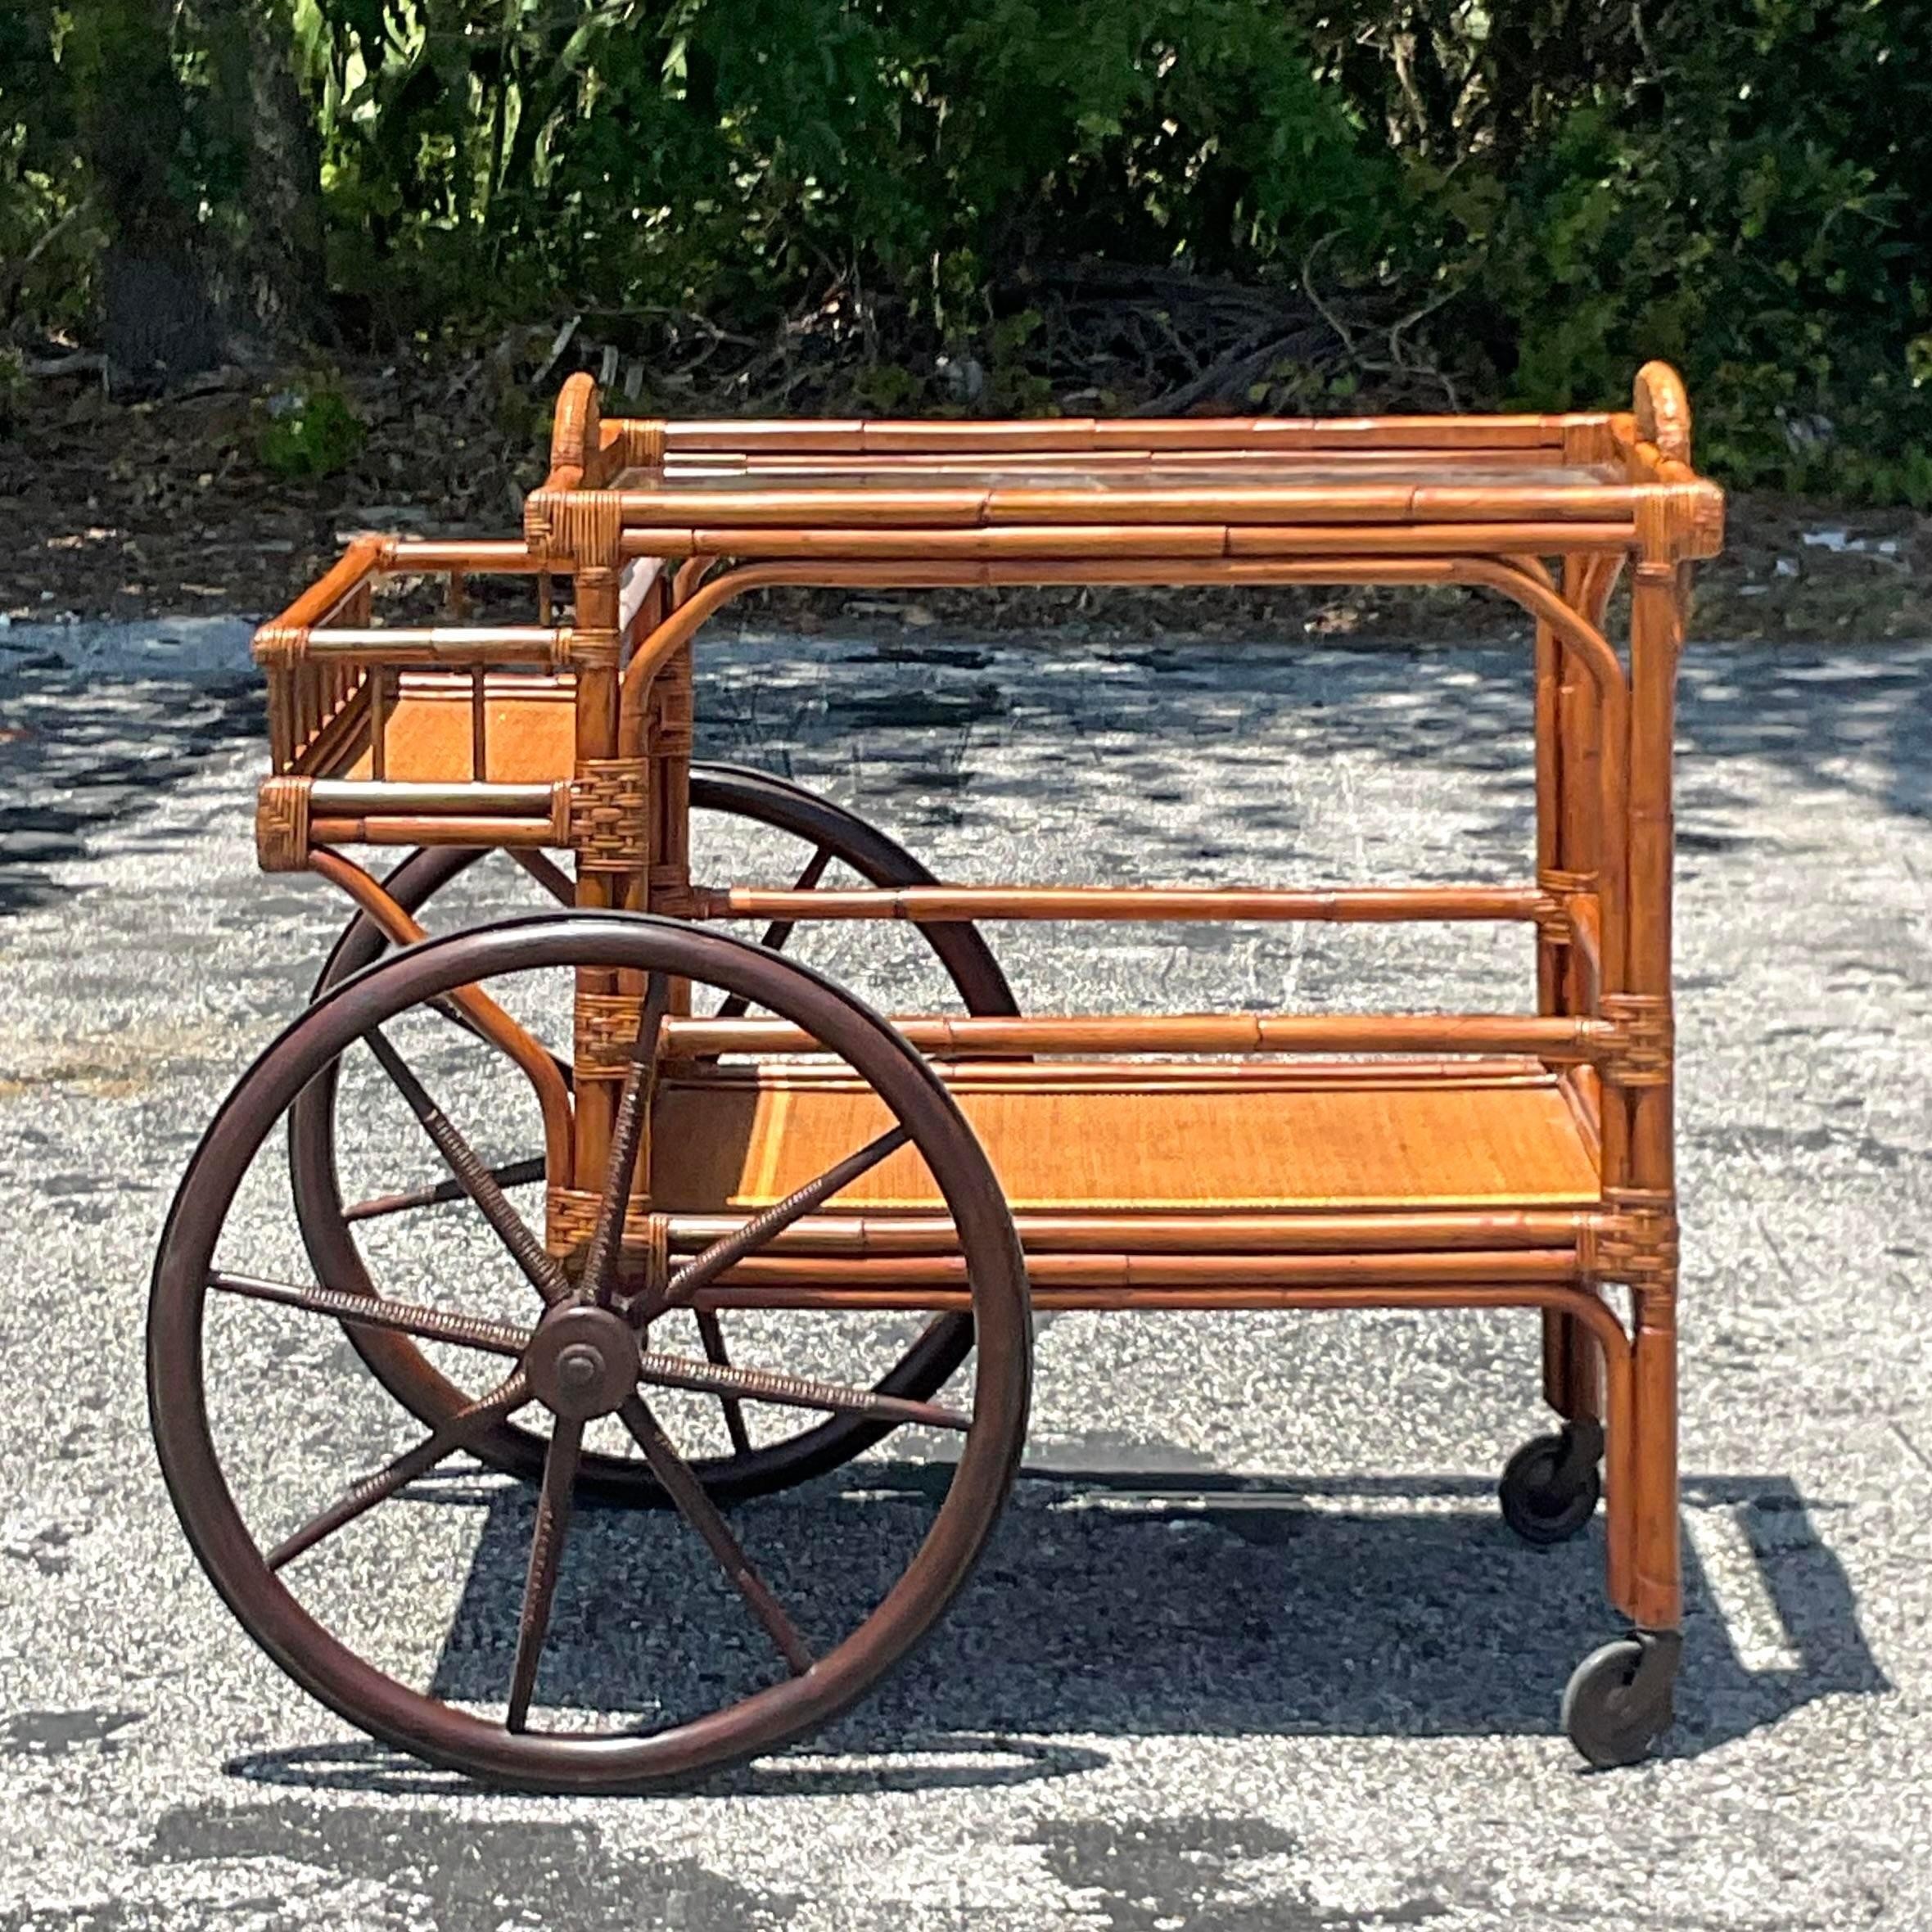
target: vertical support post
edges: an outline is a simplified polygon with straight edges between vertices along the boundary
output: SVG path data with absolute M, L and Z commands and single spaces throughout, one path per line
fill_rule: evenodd
M 341 621 L 350 628 L 368 628 L 371 625 L 373 605 L 373 585 L 365 579 L 343 602 Z M 376 675 L 372 668 L 359 671 L 353 666 L 345 664 L 336 667 L 336 686 L 332 696 L 330 710 L 348 698 L 359 676 L 368 682 L 371 688 L 372 744 L 373 741 L 374 697 Z
M 1650 1047 L 1636 1072 L 1627 1072 L 1614 1097 L 1627 1108 L 1627 1183 L 1613 1203 L 1650 1232 L 1644 1266 L 1632 1270 L 1633 1342 L 1630 1615 L 1641 1629 L 1675 1630 L 1681 1618 L 1680 1529 L 1678 1519 L 1676 1212 L 1674 1170 L 1674 1052 L 1672 1013 L 1673 853 L 1672 770 L 1676 677 L 1684 629 L 1685 589 L 1671 501 L 1660 491 L 1639 502 L 1638 558 L 1632 594 L 1630 745 L 1627 823 L 1628 932 L 1625 988 L 1616 1016 L 1642 1028 Z
M 1560 643 L 1547 620 L 1537 618 L 1534 643 L 1534 712 L 1536 869 L 1540 885 L 1560 869 L 1564 790 Z M 1560 1416 L 1569 1414 L 1568 1318 L 1559 1311 L 1546 1309 L 1541 1316 L 1543 1392 L 1546 1404 Z M 1548 1017 L 1564 1011 L 1565 948 L 1557 944 L 1547 930 L 1539 927 L 1537 941 L 1537 1011 Z
M 1597 824 L 1600 804 L 1600 710 L 1593 680 L 1546 624 L 1539 623 L 1537 639 L 1537 851 L 1539 886 L 1562 895 L 1596 892 L 1600 880 Z M 1546 1310 L 1542 1318 L 1543 1391 L 1547 1406 L 1568 1421 L 1602 1420 L 1603 1373 L 1597 1343 L 1584 1323 L 1569 1314 Z M 1539 996 L 1545 1013 L 1576 1014 L 1587 1010 L 1583 972 L 1577 946 L 1553 945 L 1546 936 L 1539 946 Z M 1591 558 L 1573 553 L 1563 558 L 1560 586 L 1564 602 L 1590 616 Z
M 689 786 L 694 728 L 693 642 L 687 642 L 666 665 L 660 680 L 664 688 L 658 724 L 657 797 L 661 806 L 659 855 L 650 876 L 652 909 L 679 917 L 690 917 L 692 908 L 689 824 Z M 682 1017 L 691 1011 L 690 982 L 678 978 L 670 986 L 670 1012 Z
M 689 779 L 693 728 L 693 645 L 688 641 L 659 669 L 645 700 L 652 809 L 643 902 L 651 912 L 685 919 L 691 914 L 689 851 Z M 638 614 L 638 635 L 648 636 L 669 616 L 677 600 L 675 586 L 684 576 L 661 567 L 648 589 Z M 668 1012 L 684 1018 L 691 1011 L 690 982 L 679 977 L 669 984 Z
M 472 779 L 477 783 L 486 782 L 488 773 L 487 733 L 487 675 L 485 667 L 480 664 L 472 667 L 470 675 L 471 747 Z M 464 571 L 454 567 L 448 572 L 447 604 L 452 623 L 461 624 L 467 615 L 469 602 Z
M 620 598 L 615 520 L 585 516 L 577 520 L 580 548 L 574 563 L 575 625 L 571 645 L 576 662 L 576 756 L 579 775 L 616 756 Z M 608 1082 L 585 1082 L 576 1093 L 573 1185 L 581 1189 L 600 1189 L 609 1155 L 616 1095 Z M 590 867 L 580 851 L 577 866 L 577 905 L 602 910 L 625 904 L 623 874 Z M 620 991 L 614 968 L 580 968 L 576 978 L 580 1011 L 586 999 L 605 999 Z M 607 536 L 608 540 L 583 553 L 589 539 Z
M 1536 868 L 1540 880 L 1561 866 L 1560 842 L 1563 788 L 1560 727 L 1559 641 L 1547 620 L 1537 618 L 1534 644 L 1534 716 Z M 1539 930 L 1537 949 L 1538 1012 L 1547 1016 L 1560 1013 L 1562 950 L 1545 931 Z
M 370 774 L 372 780 L 380 783 L 386 779 L 386 738 L 391 679 L 395 674 L 390 667 L 379 662 L 371 666 L 368 673 L 370 689 Z
M 472 667 L 471 674 L 472 775 L 476 783 L 488 781 L 487 706 L 488 691 L 486 668 L 480 665 Z
M 291 683 L 292 708 L 295 724 L 294 743 L 297 756 L 306 750 L 314 734 L 318 720 L 315 694 L 319 670 L 312 662 L 303 661 L 294 666 Z

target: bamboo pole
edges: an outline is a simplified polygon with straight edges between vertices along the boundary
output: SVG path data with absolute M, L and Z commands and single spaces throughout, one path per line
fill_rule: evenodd
M 399 537 L 385 541 L 379 566 L 386 574 L 404 575 L 458 570 L 483 574 L 533 574 L 541 568 L 541 562 L 522 539 L 435 539 Z
M 617 655 L 620 646 L 620 585 L 613 541 L 609 552 L 575 560 L 576 624 L 598 644 L 598 655 L 577 669 L 576 693 L 576 757 L 578 773 L 617 755 L 618 693 Z M 601 1191 L 609 1155 L 617 1095 L 614 1082 L 585 1081 L 576 1095 L 575 1187 Z M 582 910 L 621 909 L 626 902 L 626 882 L 619 875 L 587 866 L 580 854 L 576 878 L 576 904 Z M 585 1000 L 607 999 L 621 991 L 617 972 L 604 967 L 580 967 L 576 986 L 580 1010 Z
M 511 816 L 418 816 L 380 813 L 356 816 L 334 815 L 311 818 L 311 837 L 318 845 L 344 845 L 471 846 L 559 849 L 562 846 L 554 819 Z
M 737 887 L 699 892 L 693 911 L 701 919 L 753 919 L 768 921 L 892 919 L 928 923 L 991 920 L 1033 920 L 1335 922 L 1534 921 L 1551 915 L 1555 902 L 1535 890 L 1469 887 L 1303 891 L 1260 888 L 1197 888 L 945 887 L 792 892 Z
M 767 560 L 818 557 L 848 561 L 1037 561 L 1063 563 L 1080 558 L 1138 559 L 1367 555 L 1440 557 L 1454 553 L 1538 555 L 1556 547 L 1609 555 L 1628 548 L 1635 526 L 1628 518 L 1604 522 L 1553 522 L 1230 526 L 1219 522 L 1009 526 L 995 528 L 841 528 L 801 525 L 751 527 L 729 522 L 636 524 L 626 528 L 620 542 L 625 557 Z
M 426 817 L 448 815 L 523 816 L 552 815 L 560 785 L 553 783 L 498 783 L 457 780 L 445 783 L 381 782 L 317 779 L 310 788 L 310 809 L 315 814 L 354 816 L 372 814 L 401 814 Z
M 1676 678 L 1683 628 L 1682 589 L 1676 562 L 1676 530 L 1662 508 L 1646 526 L 1632 591 L 1632 702 L 1629 811 L 1630 922 L 1625 974 L 1628 994 L 1662 1013 L 1668 1030 L 1672 979 L 1672 913 L 1674 833 L 1672 800 Z M 1675 1629 L 1682 1618 L 1677 1497 L 1677 1287 L 1673 1258 L 1650 1263 L 1633 1280 L 1633 1392 L 1636 1413 L 1631 1537 L 1630 1614 L 1641 1628 Z M 1618 1097 L 1627 1104 L 1629 1197 L 1661 1212 L 1674 1237 L 1675 1214 L 1672 1072 L 1667 1059 L 1661 1077 L 1627 1087 Z
M 568 632 L 553 626 L 434 625 L 431 626 L 316 629 L 309 632 L 303 653 L 312 660 L 331 658 L 381 664 L 388 667 L 552 663 L 567 651 Z
M 1146 472 L 1217 473 L 1268 465 L 1285 477 L 1311 472 L 1399 471 L 1403 475 L 1468 469 L 1473 455 L 1467 449 L 1327 448 L 1299 451 L 1234 440 L 1211 447 L 1158 449 L 1145 440 L 1107 448 L 1004 449 L 995 453 L 1000 472 L 1084 478 Z M 895 453 L 697 450 L 672 456 L 661 467 L 661 481 L 668 485 L 714 485 L 717 478 L 854 476 L 875 480 L 886 475 L 982 474 L 990 467 L 986 451 L 937 448 Z M 1577 467 L 1589 481 L 1629 479 L 1615 449 L 1602 462 L 1572 466 L 1567 455 L 1546 445 L 1478 450 L 1474 458 L 1487 467 L 1525 470 Z M 1588 473 L 1600 467 L 1613 473 L 1607 480 Z
M 1052 1253 L 1131 1253 L 1135 1255 L 1334 1254 L 1575 1248 L 1586 1218 L 1579 1213 L 1550 1211 L 1438 1212 L 1249 1213 L 1205 1211 L 1193 1215 L 1130 1212 L 1061 1215 L 1018 1212 L 1013 1218 L 1023 1248 L 1030 1257 Z M 858 1215 L 818 1213 L 797 1221 L 762 1246 L 761 1252 L 774 1257 L 810 1255 L 858 1257 L 950 1255 L 958 1253 L 958 1232 L 950 1217 L 941 1215 Z M 691 1253 L 740 1230 L 753 1216 L 670 1214 L 666 1221 L 671 1251 Z
M 1612 1049 L 1618 1031 L 1607 1022 L 1584 1018 L 1478 1015 L 1284 1015 L 1238 1013 L 1139 1016 L 896 1017 L 892 1023 L 915 1048 L 934 1053 L 1195 1053 L 1411 1052 L 1532 1054 L 1555 1063 L 1599 1059 Z M 724 1020 L 681 1018 L 666 1021 L 663 1040 L 667 1055 L 699 1058 L 729 1053 L 821 1054 L 824 1049 L 810 1033 L 783 1020 L 744 1016 Z
M 1459 1285 L 1569 1284 L 1578 1279 L 1579 1262 L 1574 1248 L 1487 1251 L 1279 1253 L 1172 1253 L 1156 1254 L 1058 1252 L 1027 1256 L 1027 1267 L 1034 1294 L 1095 1289 L 1113 1293 L 1209 1288 L 1221 1292 L 1267 1292 L 1282 1288 L 1451 1289 Z M 761 1289 L 801 1298 L 770 1305 L 830 1307 L 865 1304 L 869 1292 L 913 1289 L 970 1293 L 966 1261 L 961 1255 L 901 1254 L 863 1257 L 759 1254 L 737 1262 L 720 1279 L 722 1288 Z
M 839 419 L 670 420 L 662 426 L 667 460 L 693 452 L 783 451 L 788 453 L 907 454 L 939 449 L 1005 454 L 1024 449 L 1249 448 L 1272 452 L 1344 448 L 1387 451 L 1561 449 L 1564 422 L 1596 418 L 1524 414 L 1464 418 L 1425 415 L 1375 418 L 1131 418 L 1116 420 L 1057 418 L 1022 422 Z

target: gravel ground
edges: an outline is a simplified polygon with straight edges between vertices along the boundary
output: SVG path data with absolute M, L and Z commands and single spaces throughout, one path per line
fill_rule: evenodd
M 1517 1546 L 1494 1515 L 1492 1473 L 1537 1428 L 1535 1324 L 1525 1316 L 1064 1317 L 1043 1323 L 1029 1468 L 982 1572 L 912 1666 L 821 1740 L 683 1798 L 578 1803 L 483 1795 L 363 1743 L 283 1680 L 227 1618 L 184 1548 L 148 1448 L 140 1376 L 144 1283 L 171 1189 L 220 1094 L 299 1003 L 339 913 L 318 885 L 255 873 L 249 830 L 258 718 L 234 624 L 0 633 L 0 1447 L 9 1480 L 0 1501 L 0 1932 L 305 1926 L 1291 1932 L 1302 1927 L 1932 1927 L 1930 1353 L 1919 1311 L 1932 1143 L 1918 1071 L 1932 1038 L 1932 651 L 1695 650 L 1686 670 L 1681 798 L 1687 1640 L 1679 1727 L 1659 1763 L 1591 1775 L 1555 1731 L 1556 1695 L 1575 1659 L 1613 1631 L 1596 1533 L 1552 1552 Z M 706 752 L 788 770 L 888 825 L 946 874 L 982 878 L 1311 881 L 1522 877 L 1529 834 L 1521 654 L 1129 646 L 1068 632 L 1045 649 L 920 634 L 719 636 L 703 669 Z M 998 947 L 1023 1000 L 1039 1007 L 1515 1004 L 1526 977 L 1520 936 L 1459 932 L 1006 928 Z M 487 1695 L 515 1618 L 528 1498 L 483 1478 L 453 1476 L 382 1513 L 385 1537 L 327 1575 L 448 1696 Z M 376 1462 L 407 1438 L 340 1343 L 271 1325 L 229 1356 L 237 1486 L 272 1505 Z M 742 1513 L 746 1540 L 787 1574 L 862 1573 L 919 1500 L 919 1470 L 902 1442 L 844 1476 Z M 706 1588 L 671 1525 L 600 1514 L 575 1544 L 579 1609 Z M 824 930 L 810 957 L 876 992 L 917 978 L 905 936 Z M 269 1180 L 246 1192 L 234 1252 L 300 1266 Z M 431 1171 L 392 1123 L 372 1126 L 362 1157 Z M 452 1112 L 485 1118 L 453 1059 Z M 720 848 L 718 868 L 777 860 Z

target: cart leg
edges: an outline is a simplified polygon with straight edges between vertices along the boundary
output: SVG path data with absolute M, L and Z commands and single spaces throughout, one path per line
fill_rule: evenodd
M 1499 1491 L 1505 1519 L 1528 1542 L 1548 1545 L 1575 1534 L 1591 1519 L 1599 1499 L 1603 1443 L 1602 1371 L 1597 1343 L 1582 1320 L 1561 1310 L 1545 1309 L 1542 1316 L 1543 1394 L 1564 1426 L 1524 1446 L 1506 1465 Z M 1596 791 L 1599 784 L 1598 721 L 1593 686 L 1547 621 L 1539 621 L 1536 639 L 1537 854 L 1539 883 L 1551 893 L 1595 892 L 1597 878 Z M 1591 1011 L 1573 944 L 1561 925 L 1538 932 L 1538 1009 L 1548 1014 Z M 1593 619 L 1590 558 L 1573 555 L 1563 559 L 1562 591 L 1566 603 Z
M 1546 621 L 1539 621 L 1535 643 L 1537 855 L 1539 882 L 1546 892 L 1596 894 L 1600 864 L 1601 716 L 1595 686 Z M 1547 1405 L 1567 1423 L 1595 1424 L 1600 1452 L 1601 1375 L 1595 1343 L 1584 1325 L 1560 1310 L 1546 1310 L 1542 1315 L 1543 1390 Z M 1576 948 L 1560 928 L 1538 933 L 1538 1009 L 1546 1014 L 1593 1013 L 1596 1001 Z M 1560 582 L 1563 599 L 1593 625 L 1600 622 L 1609 584 L 1598 559 L 1573 553 L 1563 558 Z M 1593 1432 L 1566 1428 L 1564 1437 L 1587 1445 Z
M 1681 1576 L 1677 1498 L 1675 1283 L 1668 1275 L 1632 1288 L 1637 1319 L 1632 1352 L 1631 1436 L 1618 1466 L 1627 1472 L 1627 1496 L 1613 1496 L 1613 1537 L 1629 1550 L 1627 1583 L 1619 1603 L 1635 1626 L 1629 1634 L 1596 1650 L 1578 1665 L 1564 1690 L 1560 1716 L 1564 1731 L 1587 1761 L 1602 1768 L 1641 1761 L 1673 1722 L 1673 1689 L 1681 1650 Z
M 1628 1441 L 1612 1446 L 1618 1474 L 1613 1586 L 1634 1631 L 1586 1659 L 1572 1678 L 1562 1704 L 1564 1729 L 1592 1764 L 1625 1764 L 1641 1758 L 1672 1722 L 1672 1693 L 1681 1648 L 1681 1582 L 1678 1512 L 1677 1349 L 1677 1224 L 1674 1193 L 1673 1094 L 1674 1029 L 1671 1009 L 1672 826 L 1671 782 L 1676 666 L 1683 633 L 1684 590 L 1672 504 L 1661 496 L 1637 513 L 1640 557 L 1632 593 L 1625 964 L 1622 984 L 1600 1000 L 1600 1011 L 1625 1031 L 1621 1052 L 1605 1072 L 1605 1201 L 1617 1221 L 1614 1276 L 1628 1283 L 1632 1311 Z
M 1640 1286 L 1635 1292 L 1636 1327 L 1633 1351 L 1634 1441 L 1629 1462 L 1634 1481 L 1630 1615 L 1639 1629 L 1656 1632 L 1675 1630 L 1681 1623 L 1682 1600 L 1678 1495 L 1675 1281 Z

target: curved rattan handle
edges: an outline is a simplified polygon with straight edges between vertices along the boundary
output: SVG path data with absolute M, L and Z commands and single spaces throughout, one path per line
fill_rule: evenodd
M 1640 435 L 1654 445 L 1662 457 L 1690 465 L 1691 445 L 1691 414 L 1683 381 L 1675 368 L 1659 359 L 1646 363 L 1637 372 L 1634 384 L 1634 413 Z
M 579 371 L 568 377 L 560 390 L 554 417 L 551 446 L 552 472 L 567 466 L 583 471 L 594 466 L 599 444 L 601 418 L 595 380 L 586 372 Z

